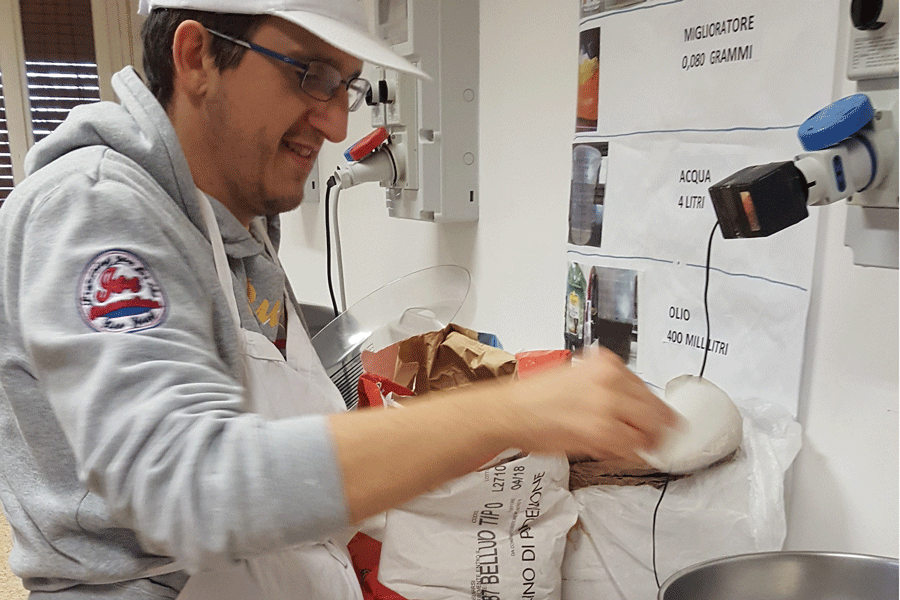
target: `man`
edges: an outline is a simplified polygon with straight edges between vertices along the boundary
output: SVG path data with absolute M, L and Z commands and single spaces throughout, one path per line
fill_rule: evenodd
M 364 60 L 412 72 L 416 69 L 370 38 L 357 0 L 150 0 L 144 35 L 147 88 L 129 67 L 112 80 L 121 102 L 80 107 L 26 157 L 27 177 L 0 210 L 0 498 L 17 540 L 9 561 L 35 599 L 128 598 L 359 598 L 340 533 L 351 525 L 473 469 L 505 449 L 627 457 L 656 443 L 674 415 L 610 353 L 521 383 L 477 385 L 404 410 L 340 412 L 341 400 L 312 351 L 276 255 L 278 213 L 297 207 L 304 182 L 323 143 L 344 140 L 349 108 L 366 86 L 358 78 Z

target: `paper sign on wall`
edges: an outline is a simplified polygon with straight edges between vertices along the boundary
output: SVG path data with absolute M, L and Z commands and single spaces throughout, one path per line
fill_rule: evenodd
M 597 342 L 612 348 L 652 387 L 660 391 L 668 380 L 685 373 L 698 374 L 705 354 L 708 362 L 704 375 L 736 398 L 761 398 L 797 411 L 817 227 L 815 208 L 804 222 L 766 238 L 726 240 L 717 231 L 713 236 L 708 287 L 709 335 L 704 304 L 707 247 L 716 219 L 707 188 L 747 165 L 792 160 L 801 150 L 795 130 L 809 116 L 832 101 L 837 36 L 822 37 L 821 31 L 837 31 L 838 5 L 827 0 L 721 2 L 716 0 L 582 0 L 579 25 L 578 94 L 569 213 L 565 340 L 570 349 Z M 599 317 L 598 307 L 620 306 L 627 296 L 633 310 L 608 310 Z M 579 301 L 580 318 L 569 315 Z

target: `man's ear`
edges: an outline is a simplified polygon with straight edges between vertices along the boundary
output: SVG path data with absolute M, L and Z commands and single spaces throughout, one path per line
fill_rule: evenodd
M 211 37 L 202 24 L 192 20 L 186 20 L 179 25 L 175 33 L 172 47 L 174 66 L 174 88 L 176 92 L 181 91 L 191 97 L 196 97 L 205 93 L 211 72 L 214 68 L 213 60 L 209 52 Z

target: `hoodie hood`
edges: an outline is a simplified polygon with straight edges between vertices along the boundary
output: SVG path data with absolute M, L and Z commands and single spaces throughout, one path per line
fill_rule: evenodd
M 186 159 L 168 116 L 133 68 L 129 66 L 112 76 L 113 88 L 121 103 L 101 102 L 78 106 L 72 110 L 68 117 L 56 130 L 33 147 L 26 156 L 25 169 L 28 176 L 67 154 L 79 149 L 92 146 L 107 147 L 140 165 L 154 180 L 158 182 L 198 229 L 206 234 L 196 195 L 196 188 Z

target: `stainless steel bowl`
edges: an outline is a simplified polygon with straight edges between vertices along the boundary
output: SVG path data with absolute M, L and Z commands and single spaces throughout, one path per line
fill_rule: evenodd
M 666 580 L 659 591 L 658 600 L 898 600 L 898 559 L 856 554 L 813 552 L 769 552 L 734 556 L 701 563 L 679 571 Z

